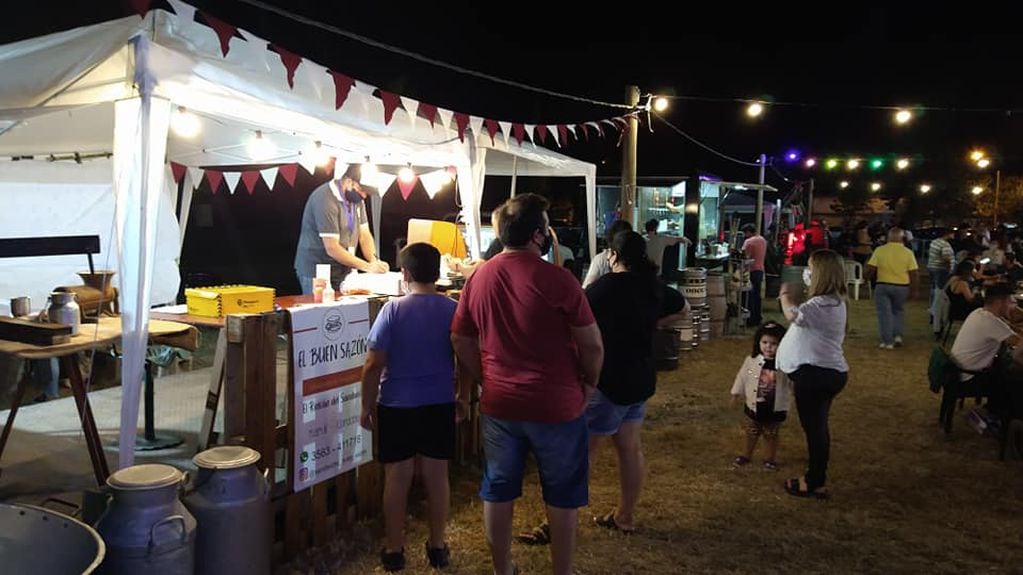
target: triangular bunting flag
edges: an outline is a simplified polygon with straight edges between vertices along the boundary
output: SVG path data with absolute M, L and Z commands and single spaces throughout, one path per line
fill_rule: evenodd
M 298 160 L 298 164 L 304 168 L 306 172 L 313 176 L 317 168 L 318 164 L 317 159 L 311 154 L 301 154 Z
M 193 23 L 196 10 L 194 7 L 179 0 L 167 0 L 173 11 L 178 17 L 178 25 L 183 29 L 190 29 Z
M 349 165 L 346 163 L 338 161 L 335 158 L 333 169 L 333 176 L 334 180 L 338 180 L 342 178 L 346 172 Z
M 205 175 L 210 187 L 211 194 L 216 194 L 224 177 L 224 173 L 216 170 L 206 170 Z
M 393 184 L 396 178 L 395 175 L 382 172 L 378 172 L 371 185 L 376 188 L 381 197 L 385 196 L 388 191 Z
M 237 186 L 241 177 L 241 172 L 224 172 L 223 174 L 225 183 L 227 184 L 228 189 L 231 194 L 234 194 Z
M 256 184 L 260 181 L 261 176 L 260 171 L 254 170 L 242 172 L 241 176 L 242 182 L 249 195 L 253 195 Z
M 173 180 L 176 184 L 180 184 L 185 176 L 186 170 L 186 166 L 174 162 L 170 162 L 170 166 L 173 178 Z
M 605 137 L 604 131 L 602 123 L 594 122 L 590 122 L 586 124 L 593 127 L 596 131 L 597 129 L 598 134 L 601 138 Z
M 545 144 L 547 133 L 547 126 L 542 124 L 538 124 L 540 125 L 536 125 L 536 134 L 539 140 L 541 145 Z
M 569 133 L 568 126 L 562 124 L 557 125 L 558 137 L 561 147 L 564 147 L 568 145 Z
M 139 15 L 139 16 L 144 18 L 146 14 L 150 9 L 153 0 L 129 0 L 129 3 L 133 11 Z
M 478 138 L 483 132 L 483 117 L 470 116 L 470 128 L 472 129 L 474 138 Z
M 556 132 L 555 126 L 549 125 L 545 126 L 555 144 L 560 146 L 560 144 L 558 144 L 558 139 L 557 141 L 558 136 Z
M 492 145 L 496 143 L 495 138 L 500 126 L 496 120 L 489 119 L 485 119 L 483 123 L 486 127 L 487 132 L 491 139 Z
M 457 130 L 460 141 L 464 142 L 464 137 L 466 129 L 470 123 L 470 119 L 468 115 L 460 112 L 456 112 L 453 116 L 457 126 Z
M 201 184 L 203 176 L 203 169 L 196 167 L 197 168 L 187 167 L 187 172 L 190 182 L 190 186 L 193 188 L 197 188 Z
M 289 186 L 293 187 L 296 181 L 298 169 L 298 164 L 286 164 L 279 166 L 279 172 Z
M 389 124 L 393 118 L 393 114 L 400 104 L 400 97 L 396 94 L 382 90 L 380 90 L 380 97 L 383 103 L 384 109 L 384 119 L 385 125 L 389 125 Z
M 438 110 L 437 106 L 423 102 L 419 102 L 416 115 L 429 121 L 432 129 L 434 127 L 438 114 Z
M 266 184 L 269 190 L 273 190 L 277 176 L 279 168 L 277 167 L 272 167 L 260 171 L 260 174 L 263 180 Z
M 588 131 L 585 123 L 575 125 L 572 130 L 580 131 L 583 135 L 583 139 L 588 142 Z
M 452 120 L 454 113 L 450 110 L 439 108 L 437 110 L 437 114 L 440 120 L 441 124 L 444 129 L 450 129 Z
M 400 99 L 403 109 L 405 110 L 410 122 L 410 124 L 414 129 L 416 116 L 415 111 L 418 107 L 418 102 L 414 99 L 401 96 Z
M 400 192 L 404 200 L 407 200 L 411 193 L 414 189 L 418 180 L 418 176 L 407 182 L 400 179 L 398 179 Z
M 223 57 L 226 57 L 230 49 L 230 41 L 237 31 L 237 27 L 227 23 L 203 11 L 199 11 L 205 21 L 215 32 L 219 38 Z
M 349 93 L 355 82 L 351 77 L 328 69 L 327 72 L 332 76 L 335 88 L 335 109 L 340 109 L 348 97 Z
M 302 62 L 302 58 L 298 55 L 274 44 L 270 44 L 269 48 L 273 51 L 279 54 L 282 63 L 286 70 L 288 83 L 290 88 L 294 89 L 294 79 L 295 71 Z
M 508 145 L 510 134 L 511 136 L 511 122 L 500 122 L 499 123 L 504 140 L 506 146 Z
M 515 139 L 519 146 L 521 146 L 526 134 L 526 130 L 524 125 L 520 123 L 516 123 L 512 125 L 512 131 Z

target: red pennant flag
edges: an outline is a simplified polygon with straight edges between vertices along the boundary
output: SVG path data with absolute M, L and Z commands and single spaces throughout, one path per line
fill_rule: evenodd
M 601 138 L 605 138 L 605 134 L 603 125 L 603 121 L 596 123 L 598 131 L 598 132 Z
M 129 0 L 130 8 L 141 17 L 145 17 L 146 14 L 150 9 L 153 0 Z
M 389 125 L 395 111 L 400 105 L 400 96 L 396 94 L 382 90 L 380 90 L 380 97 L 383 102 L 384 108 L 384 119 L 385 125 Z
M 583 124 L 578 124 L 577 127 L 582 133 L 584 137 L 584 140 L 588 142 L 588 131 L 585 123 L 581 123 Z
M 293 187 L 295 184 L 299 166 L 296 162 L 293 164 L 285 164 L 280 166 L 279 173 L 289 185 Z
M 512 124 L 512 132 L 515 139 L 520 147 L 525 137 L 525 128 L 523 124 L 519 123 Z
M 294 75 L 297 68 L 303 60 L 300 56 L 277 45 L 271 44 L 269 46 L 271 50 L 278 53 L 287 72 L 287 78 L 290 88 L 294 89 Z
M 261 178 L 261 173 L 258 170 L 254 171 L 247 171 L 243 172 L 241 177 L 244 187 L 250 196 L 254 193 L 255 186 Z M 267 184 L 272 187 L 272 182 Z
M 420 101 L 417 112 L 417 116 L 428 120 L 433 128 L 437 117 L 437 106 L 429 104 Z
M 199 11 L 203 18 L 210 27 L 214 29 L 220 41 L 223 56 L 227 56 L 230 48 L 229 45 L 230 41 L 235 35 L 237 31 L 237 27 L 227 23 L 205 12 Z
M 545 144 L 545 141 L 547 133 L 547 126 L 542 124 L 538 124 L 535 128 L 540 141 L 541 145 Z
M 484 124 L 490 137 L 492 141 L 492 145 L 495 144 L 495 136 L 499 130 L 499 123 L 495 120 L 489 119 L 485 119 Z
M 219 171 L 211 170 L 206 170 L 205 172 L 206 178 L 209 184 L 210 188 L 212 194 L 216 194 L 224 178 L 223 173 Z
M 173 179 L 176 184 L 180 184 L 186 172 L 186 166 L 173 162 L 171 162 L 170 165 L 172 171 Z
M 559 124 L 557 127 L 559 139 L 562 147 L 567 146 L 569 134 L 567 126 L 563 124 Z
M 468 115 L 464 113 L 456 112 L 454 115 L 457 127 L 457 130 L 460 141 L 464 142 L 464 135 L 467 128 L 470 120 Z
M 404 200 L 407 200 L 411 193 L 415 188 L 418 176 L 407 183 L 400 178 L 398 178 L 400 192 Z
M 326 71 L 332 76 L 335 87 L 335 110 L 340 109 L 343 104 L 347 99 L 351 89 L 354 86 L 355 82 L 351 77 L 331 70 Z

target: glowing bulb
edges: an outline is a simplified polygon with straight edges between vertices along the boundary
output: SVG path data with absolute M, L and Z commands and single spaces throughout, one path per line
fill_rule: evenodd
M 871 190 L 875 192 L 880 190 L 882 186 L 879 182 L 875 182 L 871 184 Z
M 897 124 L 903 125 L 909 122 L 913 118 L 912 113 L 907 110 L 901 109 L 896 112 L 895 116 L 895 120 Z
M 896 166 L 898 170 L 903 170 L 909 167 L 909 160 L 905 158 L 902 158 L 897 161 Z
M 982 187 L 978 186 L 974 186 L 971 191 L 973 195 L 977 195 L 981 194 L 984 190 Z
M 981 150 L 973 150 L 970 155 L 970 159 L 975 162 L 980 160 L 985 157 L 985 153 Z
M 326 149 L 321 142 L 317 141 L 312 145 L 301 152 L 302 154 L 308 156 L 318 166 L 322 168 L 329 164 L 331 157 Z
M 990 160 L 986 158 L 981 158 L 981 159 L 977 161 L 977 166 L 982 169 L 987 168 L 990 164 Z
M 202 128 L 199 118 L 194 114 L 189 112 L 180 106 L 173 114 L 170 121 L 170 125 L 173 132 L 177 135 L 183 138 L 190 139 L 195 137 L 201 132 Z
M 805 167 L 808 168 L 812 168 L 816 165 L 817 161 L 813 158 L 808 158 L 805 162 Z
M 855 159 L 854 159 L 847 161 L 847 168 L 850 170 L 854 170 L 858 169 L 860 165 L 860 161 Z
M 408 184 L 414 182 L 416 178 L 416 173 L 409 167 L 407 166 L 400 169 L 399 172 L 398 177 L 401 182 Z
M 764 110 L 764 108 L 762 104 L 758 102 L 752 102 L 747 106 L 746 112 L 749 117 L 755 118 L 761 115 Z
M 361 164 L 360 169 L 360 184 L 372 186 L 378 173 L 378 170 L 375 164 L 371 163 L 367 157 L 367 161 Z
M 931 186 L 927 184 L 924 184 L 919 187 L 921 193 L 927 193 L 931 190 Z
M 849 186 L 849 182 L 844 180 L 839 182 L 839 186 L 841 189 L 845 189 Z
M 825 164 L 827 169 L 833 169 L 838 166 L 838 161 L 839 160 L 831 158 L 833 159 L 828 159 Z
M 882 168 L 883 166 L 883 161 L 879 159 L 875 159 L 870 161 L 870 166 L 872 170 L 878 170 Z
M 653 109 L 657 112 L 663 112 L 668 108 L 669 104 L 668 99 L 663 97 L 658 97 L 654 99 L 653 105 Z
M 247 150 L 251 158 L 257 160 L 265 160 L 274 156 L 277 152 L 277 148 L 269 139 L 265 138 L 262 132 L 257 130 L 254 137 L 250 139 L 247 145 Z

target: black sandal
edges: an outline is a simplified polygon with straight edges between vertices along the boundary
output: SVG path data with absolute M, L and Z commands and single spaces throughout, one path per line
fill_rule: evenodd
M 595 516 L 593 519 L 595 525 L 606 529 L 618 531 L 626 535 L 630 535 L 636 532 L 635 528 L 624 528 L 618 525 L 614 517 L 615 513 L 614 512 L 610 512 L 602 516 Z
M 520 542 L 527 545 L 536 546 L 547 545 L 551 543 L 550 528 L 549 523 L 545 521 L 530 531 L 521 533 L 515 537 Z
M 447 567 L 450 562 L 450 549 L 447 544 L 440 548 L 431 548 L 428 540 L 425 545 L 427 558 L 431 567 L 437 569 L 442 569 Z
M 394 572 L 401 571 L 405 568 L 406 562 L 403 549 L 395 552 L 388 552 L 386 548 L 383 548 L 380 553 L 381 564 L 385 572 Z
M 822 500 L 830 498 L 830 494 L 826 488 L 822 486 L 812 489 L 811 490 L 803 477 L 788 479 L 784 485 L 786 493 L 793 496 L 805 498 L 814 498 Z

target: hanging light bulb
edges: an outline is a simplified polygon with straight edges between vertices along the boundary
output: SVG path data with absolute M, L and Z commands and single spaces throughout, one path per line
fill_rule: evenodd
M 882 184 L 878 182 L 873 182 L 871 185 L 871 190 L 875 192 L 879 191 L 882 187 Z
M 404 167 L 399 170 L 398 179 L 404 183 L 409 184 L 415 181 L 416 175 L 412 169 L 410 164 L 409 166 Z
M 984 189 L 982 187 L 978 186 L 974 186 L 970 192 L 974 195 L 978 195 L 982 193 L 983 193 Z
M 194 114 L 179 106 L 172 115 L 170 122 L 170 126 L 172 130 L 176 135 L 187 139 L 191 139 L 195 137 L 201 132 L 202 128 L 200 119 Z
M 849 186 L 849 182 L 844 180 L 839 182 L 839 186 L 841 189 L 845 189 Z
M 990 164 L 990 160 L 987 158 L 980 158 L 977 162 L 977 166 L 982 169 L 983 169 L 987 168 Z
M 377 166 L 371 162 L 367 155 L 365 162 L 360 165 L 360 184 L 373 186 L 378 172 Z
M 904 125 L 911 121 L 913 116 L 909 110 L 901 109 L 897 110 L 894 116 L 896 123 L 900 125 Z
M 977 149 L 971 152 L 970 157 L 972 161 L 976 162 L 980 160 L 985 157 L 984 151 Z
M 668 99 L 664 97 L 656 97 L 653 102 L 653 107 L 654 111 L 659 112 L 664 112 L 668 108 L 669 104 Z
M 315 141 L 312 145 L 306 148 L 302 151 L 302 155 L 306 156 L 317 166 L 322 168 L 327 166 L 330 163 L 331 157 L 325 146 L 319 141 Z
M 827 169 L 834 169 L 838 164 L 838 160 L 836 159 L 832 158 L 827 160 L 825 165 Z
M 262 131 L 257 130 L 253 138 L 250 139 L 247 145 L 247 150 L 251 158 L 255 160 L 264 160 L 273 157 L 277 151 L 277 147 L 263 135 Z
M 764 110 L 764 106 L 759 102 L 751 102 L 746 109 L 746 113 L 749 117 L 754 118 L 758 117 L 762 114 Z
M 817 162 L 815 158 L 808 158 L 805 162 L 805 167 L 808 168 L 812 168 L 816 166 Z
M 920 192 L 925 194 L 929 192 L 933 188 L 928 184 L 922 184 L 919 188 Z
M 854 170 L 858 169 L 860 165 L 860 161 L 855 159 L 848 160 L 847 167 L 850 170 Z
M 910 163 L 908 159 L 904 158 L 900 158 L 897 162 L 895 167 L 899 170 L 904 170 L 908 168 Z

